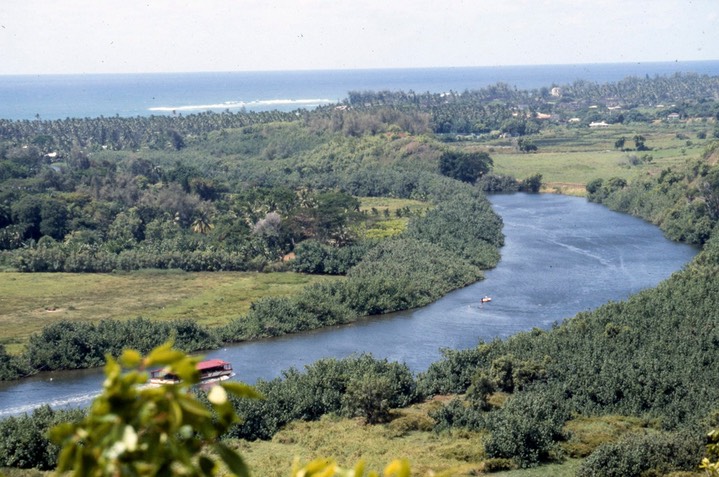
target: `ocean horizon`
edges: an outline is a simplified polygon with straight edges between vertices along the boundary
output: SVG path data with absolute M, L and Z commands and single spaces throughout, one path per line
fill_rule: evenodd
M 321 105 L 337 103 L 346 99 L 350 91 L 406 91 L 437 93 L 478 89 L 501 82 L 525 90 L 570 84 L 579 80 L 601 83 L 615 82 L 628 77 L 651 77 L 686 73 L 715 76 L 719 74 L 719 60 L 711 61 L 606 63 L 584 64 L 373 69 L 187 73 L 97 74 L 73 75 L 58 74 L 0 76 L 0 119 L 15 120 L 50 119 L 120 116 L 125 117 L 200 113 L 207 111 L 251 111 L 311 109 Z

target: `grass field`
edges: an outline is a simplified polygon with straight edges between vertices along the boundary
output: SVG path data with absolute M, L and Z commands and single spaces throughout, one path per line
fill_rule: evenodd
M 409 208 L 413 212 L 421 211 L 432 206 L 429 203 L 416 200 L 380 197 L 360 197 L 360 211 L 369 211 L 373 208 L 375 208 L 381 212 L 386 208 L 392 215 L 399 209 Z
M 501 139 L 482 144 L 489 151 L 494 163 L 494 171 L 499 174 L 511 175 L 521 180 L 538 172 L 543 175 L 544 191 L 580 195 L 585 195 L 584 186 L 593 179 L 617 176 L 628 180 L 644 174 L 655 174 L 665 168 L 684 163 L 689 159 L 698 157 L 711 139 L 696 139 L 697 132 L 707 130 L 704 123 L 677 123 L 644 124 L 627 126 L 617 124 L 604 129 L 572 128 L 557 127 L 545 130 L 530 139 L 539 147 L 537 153 L 525 154 L 517 151 L 512 139 Z M 634 135 L 642 135 L 650 151 L 621 151 L 614 147 L 615 140 L 626 137 L 625 148 L 634 148 Z M 632 156 L 640 159 L 645 155 L 651 156 L 651 162 L 640 161 L 635 166 Z
M 3 330 L 1 341 L 9 352 L 19 352 L 31 334 L 40 331 L 44 326 L 61 320 L 98 321 L 109 318 L 121 320 L 140 316 L 158 320 L 169 320 L 179 318 L 191 318 L 204 325 L 216 326 L 245 313 L 253 301 L 265 296 L 292 295 L 309 283 L 336 278 L 312 276 L 293 273 L 246 273 L 236 272 L 214 273 L 187 273 L 179 271 L 148 270 L 123 274 L 89 274 L 41 273 L 25 274 L 9 272 L 0 273 L 0 326 Z

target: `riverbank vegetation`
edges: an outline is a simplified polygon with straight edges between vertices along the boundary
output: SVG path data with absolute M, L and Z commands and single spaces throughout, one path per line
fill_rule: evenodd
M 701 459 L 705 432 L 718 425 L 719 393 L 716 328 L 719 306 L 718 172 L 716 147 L 718 79 L 684 75 L 668 78 L 632 79 L 606 86 L 582 83 L 523 93 L 501 85 L 463 94 L 351 93 L 347 103 L 231 128 L 211 129 L 229 114 L 133 121 L 116 119 L 93 126 L 92 120 L 2 123 L 3 264 L 25 271 L 55 270 L 112 271 L 144 266 L 190 270 L 299 270 L 344 276 L 311 284 L 296 293 L 259 299 L 245 313 L 212 330 L 184 320 L 157 334 L 172 335 L 187 349 L 341 323 L 366 315 L 425 305 L 450 290 L 481 278 L 481 270 L 496 265 L 502 243 L 501 221 L 492 211 L 480 190 L 516 190 L 534 185 L 573 193 L 583 184 L 590 199 L 653 221 L 671 238 L 698 244 L 703 250 L 688 266 L 654 289 L 566 320 L 548 330 L 534 330 L 461 351 L 447 350 L 444 358 L 416 377 L 405 366 L 365 356 L 319 362 L 258 386 L 265 400 L 232 402 L 245 421 L 229 429 L 227 437 L 246 450 L 285 444 L 315 452 L 319 449 L 291 432 L 296 428 L 319 436 L 339 431 L 364 441 L 375 432 L 390 436 L 389 451 L 414 440 L 432 442 L 425 452 L 464 461 L 457 474 L 555 464 L 552 471 L 591 475 L 659 475 L 696 469 Z M 109 343 L 98 325 L 84 323 L 72 334 L 69 325 L 44 330 L 30 338 L 31 354 L 17 356 L 0 353 L 3 369 L 27 372 L 30 357 L 54 348 L 71 357 L 76 350 L 147 346 L 151 343 Z M 454 158 L 491 158 L 494 169 L 467 176 L 453 159 L 443 170 L 441 157 L 449 150 Z M 414 200 L 392 211 L 361 207 L 361 196 Z M 13 419 L 0 422 L 5 447 L 27 441 L 12 432 L 29 432 Z M 372 237 L 380 217 L 404 221 Z M 132 135 L 133 128 L 153 126 L 156 133 Z M 137 326 L 158 326 L 155 321 L 137 318 Z M 61 367 L 81 367 L 90 364 L 79 359 Z M 209 129 L 188 130 L 195 120 Z M 340 456 L 344 450 L 330 446 L 325 449 Z M 6 456 L 25 452 L 17 445 Z M 295 261 L 280 261 L 292 251 Z M 112 133 L 120 124 L 127 133 Z

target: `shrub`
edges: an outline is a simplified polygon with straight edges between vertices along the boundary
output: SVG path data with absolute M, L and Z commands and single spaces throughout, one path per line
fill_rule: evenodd
M 516 464 L 510 459 L 494 458 L 484 460 L 482 470 L 487 473 L 490 473 L 503 471 L 512 470 L 516 468 Z
M 483 176 L 481 178 L 476 184 L 479 189 L 486 193 L 493 193 L 504 192 L 506 193 L 519 191 L 520 184 L 514 177 L 498 175 L 491 173 Z
M 432 363 L 426 372 L 420 375 L 418 379 L 418 386 L 422 394 L 427 395 L 457 393 L 464 393 L 471 384 L 475 376 L 477 368 L 488 366 L 488 357 L 493 347 L 497 347 L 500 342 L 496 341 L 491 345 L 481 344 L 475 349 L 460 350 L 442 349 L 443 358 L 439 361 Z
M 0 344 L 0 381 L 17 379 L 30 373 L 30 371 L 27 367 L 18 357 L 8 354 L 4 345 Z
M 364 418 L 368 424 L 375 424 L 388 421 L 390 416 L 390 409 L 389 400 L 391 396 L 391 392 L 389 379 L 385 376 L 376 376 L 367 374 L 359 377 L 355 377 L 348 383 L 345 395 L 343 397 L 343 413 L 350 417 L 360 416 Z
M 435 423 L 433 419 L 427 416 L 418 414 L 419 415 L 405 415 L 394 419 L 388 424 L 388 428 L 396 438 L 413 431 L 428 432 L 434 428 Z
M 292 369 L 285 372 L 283 378 L 258 382 L 257 387 L 266 398 L 261 401 L 235 400 L 234 404 L 243 422 L 233 427 L 227 436 L 248 439 L 269 439 L 283 426 L 294 419 L 315 420 L 328 413 L 342 412 L 348 415 L 361 415 L 369 419 L 385 419 L 390 408 L 406 407 L 418 398 L 414 378 L 406 365 L 376 359 L 368 355 L 341 359 L 324 359 L 306 367 L 305 373 Z M 381 387 L 375 394 L 374 387 Z M 363 380 L 370 384 L 364 386 Z
M 0 421 L 0 467 L 33 468 L 44 470 L 55 469 L 59 447 L 51 443 L 47 436 L 49 429 L 60 422 L 76 421 L 82 418 L 85 412 L 81 410 L 67 411 L 54 411 L 48 406 L 43 406 L 34 410 L 31 415 L 12 417 Z
M 541 188 L 543 175 L 538 173 L 526 178 L 522 180 L 519 187 L 520 191 L 533 193 L 537 193 Z
M 457 398 L 455 398 L 445 405 L 435 410 L 430 411 L 429 415 L 435 422 L 434 430 L 437 432 L 448 430 L 455 427 L 460 427 L 472 430 L 480 430 L 484 428 L 486 423 L 485 421 L 486 415 L 478 408 L 470 405 Z
M 702 454 L 702 448 L 700 439 L 682 434 L 658 433 L 627 434 L 617 442 L 603 445 L 593 452 L 582 464 L 577 473 L 577 477 L 639 477 L 649 475 L 663 475 L 672 471 L 696 469 Z
M 562 427 L 568 416 L 568 412 L 559 405 L 540 393 L 534 393 L 530 395 L 524 394 L 517 395 L 508 400 L 504 408 L 489 415 L 487 422 L 487 428 L 491 434 L 485 446 L 487 455 L 491 457 L 515 459 L 521 467 L 530 467 L 553 459 L 556 441 L 564 438 L 562 431 Z

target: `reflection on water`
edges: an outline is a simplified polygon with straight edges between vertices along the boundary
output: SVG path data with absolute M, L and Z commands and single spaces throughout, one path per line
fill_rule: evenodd
M 607 302 L 621 300 L 643 289 L 654 286 L 687 263 L 698 250 L 666 240 L 658 229 L 641 220 L 612 212 L 579 198 L 551 195 L 512 194 L 491 196 L 492 205 L 504 220 L 506 241 L 499 266 L 487 272 L 485 280 L 454 292 L 424 308 L 365 320 L 349 325 L 233 346 L 211 352 L 207 356 L 232 362 L 238 379 L 251 383 L 259 379 L 271 379 L 292 366 L 299 368 L 325 357 L 341 357 L 365 352 L 394 361 L 405 362 L 415 372 L 423 371 L 441 356 L 441 348 L 461 349 L 474 346 L 481 340 L 489 340 L 536 327 L 547 328 L 556 322 Z M 16 383 L 0 383 L 0 416 L 22 413 L 44 403 L 59 407 L 85 405 L 99 392 L 102 382 L 101 370 L 88 370 L 79 372 L 49 373 Z M 492 296 L 492 302 L 481 303 L 482 296 Z

